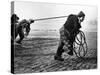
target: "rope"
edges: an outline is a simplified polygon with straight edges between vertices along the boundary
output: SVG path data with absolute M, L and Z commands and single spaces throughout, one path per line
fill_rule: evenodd
M 74 49 L 74 51 L 77 57 L 82 57 L 82 58 L 86 55 L 88 48 L 86 41 L 85 35 L 84 32 L 80 31 L 78 35 L 81 37 L 79 39 L 77 35 L 76 38 L 74 39 L 76 39 L 73 45 Z M 76 50 L 75 44 L 79 46 L 78 49 L 78 53 Z M 83 54 L 80 53 L 83 52 Z M 82 39 L 83 39 L 83 40 L 82 41 Z M 85 46 L 87 47 L 84 47 Z
M 63 18 L 67 17 L 69 16 L 58 16 L 60 17 L 56 17 L 44 18 L 38 19 L 34 19 L 34 21 L 38 21 L 51 19 Z

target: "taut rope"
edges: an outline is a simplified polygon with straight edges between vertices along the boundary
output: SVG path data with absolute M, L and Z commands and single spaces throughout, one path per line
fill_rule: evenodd
M 60 17 L 56 17 L 44 18 L 38 19 L 34 19 L 34 21 L 46 20 L 51 19 L 62 18 L 69 17 L 67 16 L 58 16 Z

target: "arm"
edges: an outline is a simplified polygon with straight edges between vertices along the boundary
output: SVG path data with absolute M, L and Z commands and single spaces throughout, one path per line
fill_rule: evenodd
M 80 20 L 80 22 L 83 22 L 85 18 L 85 16 L 83 16 Z
M 22 30 L 26 29 L 24 30 L 26 31 L 22 31 L 25 32 L 26 37 L 29 33 L 30 31 L 30 25 L 29 21 L 28 21 L 25 19 L 19 22 L 19 26 L 22 27 Z
M 27 23 L 23 24 L 23 29 L 25 29 L 25 34 L 27 37 L 30 31 L 30 26 L 29 22 L 25 22 Z
M 71 34 L 77 33 L 75 32 L 78 31 L 81 27 L 81 26 L 77 17 L 75 17 L 77 16 L 73 17 L 74 27 L 71 32 Z

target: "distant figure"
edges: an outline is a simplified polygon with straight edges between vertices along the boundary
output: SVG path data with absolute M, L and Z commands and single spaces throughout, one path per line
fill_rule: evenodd
M 18 24 L 19 17 L 15 14 L 12 14 L 11 19 L 11 44 L 14 44 L 15 35 L 16 31 L 16 27 Z
M 34 20 L 30 19 L 29 20 L 23 19 L 25 20 L 20 21 L 17 27 L 16 28 L 17 33 L 16 31 L 15 35 L 15 39 L 19 34 L 20 39 L 16 42 L 19 44 L 21 44 L 22 40 L 24 39 L 25 35 L 27 36 L 29 34 L 30 30 L 30 24 L 34 23 Z M 24 28 L 26 30 L 26 34 L 24 34 Z
M 80 27 L 81 29 L 81 21 L 82 23 L 85 17 L 85 15 L 81 10 L 78 15 L 76 15 L 72 14 L 68 16 L 67 20 L 63 26 L 60 30 L 60 40 L 56 55 L 54 57 L 55 60 L 64 61 L 64 60 L 61 56 L 64 51 L 63 47 L 66 46 L 69 48 L 67 49 L 71 51 L 68 52 L 69 55 L 73 55 L 73 42 L 75 41 L 75 37 L 79 32 Z

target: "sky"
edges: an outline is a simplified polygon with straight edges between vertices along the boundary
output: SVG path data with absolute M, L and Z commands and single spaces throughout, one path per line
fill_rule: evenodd
M 77 14 L 81 11 L 83 11 L 85 14 L 86 15 L 85 18 L 84 22 L 80 25 L 82 25 L 82 30 L 85 31 L 97 31 L 97 22 L 98 14 L 98 10 L 96 6 L 82 5 L 73 5 L 63 4 L 47 3 L 30 2 L 17 1 L 15 1 L 14 6 L 14 13 L 15 13 L 19 16 L 20 20 L 25 19 L 37 19 L 46 18 L 53 17 L 64 16 L 68 16 L 70 14 Z M 31 32 L 35 30 L 56 30 L 58 31 L 63 25 L 66 22 L 67 18 L 67 17 L 63 18 L 51 19 L 48 20 L 36 21 L 32 24 L 31 25 Z

